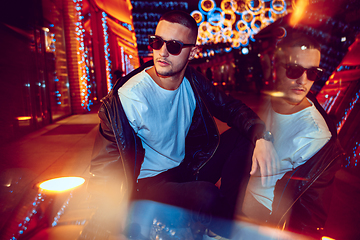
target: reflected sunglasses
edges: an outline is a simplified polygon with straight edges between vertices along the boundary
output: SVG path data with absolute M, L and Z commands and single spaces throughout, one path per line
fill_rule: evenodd
M 323 69 L 319 67 L 315 67 L 305 68 L 300 65 L 296 64 L 281 64 L 286 70 L 286 76 L 290 79 L 295 79 L 300 78 L 303 74 L 305 70 L 307 75 L 308 80 L 315 81 L 316 81 L 320 80 L 323 75 L 324 71 Z
M 165 42 L 166 43 L 166 47 L 168 52 L 173 55 L 177 55 L 181 53 L 182 48 L 187 47 L 191 47 L 196 45 L 194 44 L 185 44 L 179 41 L 173 40 L 166 41 L 161 38 L 161 37 L 155 35 L 151 35 L 147 38 L 149 38 L 149 45 L 152 49 L 157 50 L 161 49 L 161 48 Z

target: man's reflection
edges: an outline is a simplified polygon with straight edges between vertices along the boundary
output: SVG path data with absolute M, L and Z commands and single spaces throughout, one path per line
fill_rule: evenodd
M 259 174 L 252 175 L 249 181 L 242 210 L 247 217 L 253 220 L 261 222 L 272 222 L 276 224 L 286 223 L 292 229 L 305 233 L 316 234 L 316 229 L 322 228 L 327 214 L 327 206 L 329 202 L 331 191 L 331 183 L 335 171 L 339 166 L 335 160 L 340 149 L 336 142 L 336 131 L 332 131 L 326 115 L 314 97 L 310 96 L 309 92 L 314 82 L 321 79 L 323 71 L 319 66 L 321 56 L 319 43 L 314 39 L 306 35 L 289 31 L 287 36 L 279 42 L 274 53 L 273 68 L 273 74 L 275 82 L 273 95 L 267 97 L 263 110 L 259 115 L 263 118 L 273 138 L 273 143 L 281 163 L 274 176 L 265 176 L 266 180 Z M 265 187 L 262 182 L 268 183 Z

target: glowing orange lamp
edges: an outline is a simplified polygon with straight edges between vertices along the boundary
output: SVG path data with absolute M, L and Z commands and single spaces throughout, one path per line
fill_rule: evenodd
M 81 185 L 85 182 L 85 179 L 81 177 L 59 177 L 61 178 L 56 178 L 45 181 L 39 184 L 39 188 L 43 190 L 54 192 L 60 192 L 70 190 L 77 187 Z

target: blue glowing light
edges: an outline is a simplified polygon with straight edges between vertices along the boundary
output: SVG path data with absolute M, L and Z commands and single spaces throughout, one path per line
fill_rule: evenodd
M 244 54 L 245 55 L 249 53 L 249 49 L 245 47 L 244 48 L 243 47 L 241 51 L 243 55 Z
M 107 15 L 104 11 L 102 14 L 102 22 L 104 37 L 105 44 L 104 45 L 104 49 L 106 65 L 107 83 L 107 88 L 108 92 L 110 92 L 113 86 L 112 81 L 113 77 L 111 73 L 111 66 L 110 53 L 110 49 L 109 47 L 110 45 L 108 41 L 109 36 L 108 33 L 107 18 L 106 20 Z
M 86 59 L 89 54 L 87 48 L 85 48 L 84 38 L 85 34 L 85 29 L 82 24 L 82 21 L 84 18 L 81 11 L 82 9 L 82 0 L 73 0 L 76 5 L 75 9 L 77 10 L 76 15 L 76 27 L 77 25 L 76 31 L 77 39 L 79 43 L 78 55 L 80 55 L 80 61 L 77 63 L 79 64 L 81 73 L 80 78 L 80 86 L 81 90 L 82 103 L 81 105 L 84 109 L 89 110 L 88 107 L 91 103 L 89 100 L 89 95 L 88 90 L 91 86 L 87 84 L 89 81 L 90 77 L 88 64 L 86 64 L 87 59 Z M 58 98 L 58 100 L 57 104 L 61 104 L 61 103 Z

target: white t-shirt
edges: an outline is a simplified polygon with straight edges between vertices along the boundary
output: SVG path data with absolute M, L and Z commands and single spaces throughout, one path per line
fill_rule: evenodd
M 266 123 L 267 127 L 272 133 L 274 137 L 274 147 L 280 160 L 280 168 L 270 186 L 264 187 L 261 183 L 261 178 L 259 172 L 256 174 L 251 176 L 249 182 L 246 194 L 252 194 L 254 198 L 270 210 L 272 210 L 272 204 L 274 196 L 274 189 L 276 181 L 282 178 L 286 172 L 290 171 L 303 164 L 320 150 L 328 141 L 331 137 L 331 134 L 327 126 L 325 121 L 312 102 L 309 100 L 312 105 L 296 113 L 287 115 L 276 113 L 272 108 L 270 103 L 269 105 Z
M 178 166 L 185 156 L 185 138 L 188 132 L 192 119 L 196 104 L 194 94 L 189 81 L 185 78 L 176 90 L 167 90 L 162 88 L 152 79 L 148 73 L 144 70 L 127 81 L 118 91 L 119 96 L 126 115 L 132 128 L 142 141 L 143 146 L 145 150 L 145 156 L 138 179 L 154 176 L 171 168 Z

